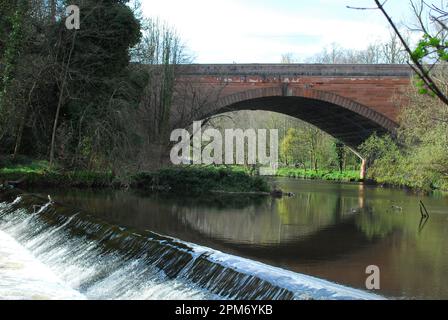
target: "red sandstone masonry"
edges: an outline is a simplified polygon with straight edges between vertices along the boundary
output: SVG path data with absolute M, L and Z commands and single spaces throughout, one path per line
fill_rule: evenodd
M 265 97 L 282 95 L 285 83 L 292 95 L 331 102 L 345 107 L 361 114 L 388 128 L 391 124 L 396 122 L 399 109 L 393 102 L 393 96 L 402 94 L 409 85 L 412 72 L 408 66 L 402 65 L 320 65 L 316 64 L 306 65 L 302 64 L 294 65 L 269 64 L 265 65 L 258 64 L 238 65 L 186 65 L 179 68 L 180 75 L 177 80 L 190 82 L 198 86 L 211 85 L 220 85 L 224 86 L 218 106 L 221 107 L 244 100 Z

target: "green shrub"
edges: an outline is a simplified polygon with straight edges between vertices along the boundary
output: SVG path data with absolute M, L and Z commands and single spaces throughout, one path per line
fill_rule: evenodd
M 139 188 L 146 188 L 169 189 L 175 191 L 189 193 L 201 193 L 213 191 L 244 192 L 268 192 L 270 189 L 268 183 L 261 177 L 254 177 L 242 170 L 234 170 L 233 168 L 217 167 L 184 167 L 166 168 L 154 173 L 141 173 L 132 177 L 132 185 Z
M 308 170 L 297 168 L 280 168 L 277 172 L 278 176 L 306 179 L 332 180 L 335 181 L 360 181 L 360 175 L 359 171 L 354 171 L 354 170 L 339 172 L 341 171 L 323 170 Z

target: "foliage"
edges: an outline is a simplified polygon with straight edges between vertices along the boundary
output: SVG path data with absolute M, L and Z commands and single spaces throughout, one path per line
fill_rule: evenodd
M 344 147 L 344 144 L 339 141 L 337 141 L 334 143 L 335 151 L 337 156 L 337 160 L 339 167 L 339 171 L 342 172 L 344 168 L 344 166 L 346 155 L 346 151 Z
M 20 55 L 22 54 L 24 41 L 25 40 L 26 12 L 28 8 L 28 2 L 23 0 L 6 3 L 0 2 L 0 10 L 2 13 L 0 19 L 0 66 L 1 70 L 0 81 L 0 138 L 3 136 L 8 126 L 8 117 L 12 112 L 8 106 L 8 94 L 10 94 L 10 87 L 16 72 Z
M 277 176 L 286 177 L 306 179 L 317 180 L 344 181 L 360 181 L 360 176 L 359 171 L 353 170 L 342 171 L 328 170 L 307 170 L 296 168 L 280 168 L 277 172 Z
M 32 173 L 43 174 L 48 171 L 49 171 L 49 167 L 48 162 L 44 161 L 33 161 L 26 164 L 15 164 L 0 168 L 0 174 L 28 174 Z
M 61 172 L 53 170 L 23 166 L 17 166 L 12 168 L 6 168 L 0 169 L 0 181 L 17 181 L 22 179 L 26 179 L 21 184 L 21 186 L 46 187 L 67 187 L 90 188 L 110 187 L 114 185 L 114 180 L 111 173 L 88 171 L 73 171 Z
M 301 138 L 298 130 L 293 128 L 289 128 L 285 136 L 282 140 L 280 146 L 280 153 L 281 157 L 285 162 L 286 164 L 295 162 L 302 163 L 306 162 L 305 156 L 306 158 L 306 152 L 304 149 L 303 142 Z
M 138 134 L 143 143 L 137 152 L 137 161 L 139 166 L 147 170 L 159 168 L 165 164 L 164 156 L 169 153 L 170 142 L 169 135 L 172 130 L 183 126 L 190 125 L 191 121 L 173 126 L 173 115 L 190 103 L 185 92 L 178 92 L 179 88 L 174 84 L 179 64 L 190 62 L 190 57 L 185 54 L 185 49 L 181 39 L 174 28 L 155 18 L 146 18 L 141 20 L 142 38 L 139 44 L 132 49 L 132 61 L 141 65 L 147 74 L 148 80 L 142 94 L 140 102 L 133 119 L 136 125 L 134 129 Z M 181 119 L 190 112 L 193 118 L 193 109 L 182 113 Z M 194 101 L 192 108 L 196 107 Z
M 407 159 L 404 155 L 404 151 L 400 149 L 394 140 L 388 135 L 379 137 L 375 134 L 365 141 L 361 147 L 361 152 L 366 156 L 369 169 L 368 172 L 368 177 L 373 179 L 380 183 L 388 183 L 403 186 L 407 184 L 408 176 L 404 167 L 404 163 Z
M 409 102 L 402 109 L 400 116 L 400 126 L 396 139 L 389 136 L 379 137 L 375 135 L 369 138 L 363 145 L 361 150 L 368 158 L 369 166 L 368 175 L 379 182 L 427 190 L 436 189 L 448 190 L 448 120 L 448 107 L 438 99 L 419 94 L 419 87 L 412 87 L 407 94 Z
M 281 165 L 304 168 L 312 170 L 319 169 L 326 169 L 331 170 L 339 168 L 342 163 L 343 170 L 356 170 L 359 166 L 359 158 L 345 146 L 340 146 L 343 150 L 342 159 L 338 158 L 337 151 L 335 147 L 337 141 L 332 137 L 316 127 L 301 120 L 293 117 L 278 113 L 272 112 L 237 111 L 224 114 L 220 117 L 216 118 L 209 122 L 209 126 L 220 131 L 223 135 L 225 128 L 258 129 L 274 129 L 278 131 L 279 145 L 279 160 Z
M 79 9 L 84 13 L 81 21 L 82 27 L 79 31 L 67 30 L 63 24 L 55 26 L 55 30 L 62 38 L 62 43 L 57 52 L 58 62 L 62 67 L 61 73 L 68 72 L 68 80 L 66 85 L 63 75 L 58 80 L 59 84 L 66 92 L 59 96 L 64 112 L 57 128 L 58 160 L 68 166 L 108 169 L 111 160 L 116 158 L 122 152 L 128 133 L 125 115 L 127 110 L 135 108 L 138 104 L 140 93 L 144 85 L 144 78 L 128 67 L 130 59 L 129 50 L 138 43 L 141 35 L 139 23 L 130 8 L 121 1 L 84 1 Z
M 133 186 L 140 188 L 146 188 L 148 189 L 157 187 L 161 189 L 170 190 L 175 192 L 190 193 L 204 193 L 212 191 L 245 192 L 269 192 L 270 189 L 266 181 L 261 176 L 254 177 L 243 171 L 239 170 L 232 170 L 231 168 L 215 167 L 185 167 L 167 168 L 151 173 L 141 173 L 136 175 L 132 178 Z
M 378 160 L 383 159 L 391 165 L 394 165 L 400 155 L 400 152 L 398 147 L 390 136 L 386 135 L 382 137 L 377 136 L 375 132 L 360 148 L 362 153 L 368 160 L 369 165 Z
M 68 168 L 109 170 L 120 159 L 126 156 L 124 147 L 134 138 L 128 127 L 128 113 L 136 108 L 147 80 L 144 74 L 129 65 L 131 48 L 138 43 L 141 35 L 139 22 L 124 0 L 87 0 L 77 3 L 81 10 L 81 30 L 68 30 L 65 26 L 64 8 L 73 1 L 56 1 L 51 3 L 58 7 L 48 11 L 48 1 L 35 0 L 32 6 L 28 6 L 28 1 L 0 2 L 1 13 L 0 49 L 2 53 L 0 64 L 5 66 L 2 72 L 1 90 L 3 98 L 0 103 L 2 119 L 0 130 L 0 153 L 17 155 L 21 153 L 31 157 L 42 158 L 50 154 L 52 159 L 54 155 L 58 163 Z
M 341 171 L 345 170 L 347 165 L 354 169 L 358 166 L 358 159 L 348 148 L 327 134 L 308 124 L 300 123 L 293 128 L 289 128 L 280 143 L 280 160 L 287 166 L 294 166 L 312 170 L 325 169 L 331 170 L 338 169 Z
M 166 168 L 151 172 L 143 172 L 129 176 L 130 186 L 134 188 L 144 190 L 167 191 L 186 193 L 207 193 L 211 191 L 246 192 L 269 192 L 270 188 L 267 182 L 263 177 L 250 175 L 248 170 L 240 166 L 229 167 L 221 166 L 217 167 L 203 166 L 183 167 Z M 0 182 L 5 181 L 16 181 L 24 179 L 22 186 L 47 187 L 71 187 L 86 188 L 109 187 L 120 187 L 121 183 L 111 172 L 76 170 L 68 171 L 51 167 L 47 161 L 39 161 L 23 158 L 12 161 L 4 158 L 0 163 Z
M 420 94 L 429 94 L 437 97 L 446 105 L 448 105 L 448 97 L 444 85 L 441 86 L 435 74 L 440 68 L 445 68 L 444 64 L 448 59 L 448 43 L 446 40 L 448 32 L 447 22 L 448 12 L 445 1 L 443 1 L 438 4 L 429 3 L 423 0 L 410 0 L 409 2 L 412 7 L 417 26 L 409 30 L 419 33 L 421 38 L 413 50 L 412 45 L 409 40 L 405 38 L 387 11 L 386 6 L 387 1 L 374 0 L 376 6 L 384 16 L 399 39 L 403 47 L 410 57 L 411 62 L 409 65 L 420 79 L 418 85 Z

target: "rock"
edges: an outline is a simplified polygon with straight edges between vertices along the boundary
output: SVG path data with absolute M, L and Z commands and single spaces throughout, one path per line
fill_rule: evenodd
M 20 179 L 15 181 L 7 181 L 7 184 L 13 187 L 16 187 L 23 183 L 26 179 L 25 177 L 24 177 Z
M 283 196 L 292 197 L 295 195 L 294 193 L 290 192 L 284 192 L 280 189 L 273 189 L 270 194 L 271 194 L 272 197 L 278 198 L 282 198 Z
M 278 198 L 282 198 L 283 194 L 283 191 L 279 189 L 273 189 L 270 194 L 271 194 L 272 197 Z

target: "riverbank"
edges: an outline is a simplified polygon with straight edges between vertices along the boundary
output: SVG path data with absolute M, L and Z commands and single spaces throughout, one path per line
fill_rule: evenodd
M 280 168 L 277 172 L 276 176 L 285 177 L 316 180 L 338 181 L 345 182 L 361 182 L 359 171 L 351 170 L 342 171 L 326 170 L 309 170 L 294 168 Z
M 150 172 L 140 173 L 131 177 L 131 186 L 135 188 L 178 192 L 185 193 L 231 192 L 240 193 L 267 193 L 271 192 L 271 188 L 265 179 L 259 176 L 252 176 L 242 170 L 233 170 L 232 168 L 208 166 L 206 167 L 187 167 L 175 167 L 162 169 L 156 172 Z
M 143 172 L 125 177 L 114 176 L 111 172 L 77 171 L 67 171 L 51 169 L 46 161 L 33 161 L 28 163 L 16 164 L 0 168 L 0 185 L 27 187 L 100 188 L 133 188 L 142 190 L 153 191 L 191 193 L 225 192 L 246 193 L 271 193 L 271 188 L 265 179 L 259 176 L 252 176 L 244 170 L 239 170 L 229 167 L 174 167 L 161 169 L 153 172 Z
M 0 186 L 7 184 L 23 188 L 31 187 L 54 188 L 130 188 L 148 191 L 171 192 L 193 194 L 210 193 L 271 194 L 274 190 L 264 177 L 255 175 L 253 167 L 237 166 L 185 166 L 164 168 L 153 172 L 143 172 L 133 175 L 117 177 L 110 172 L 87 171 L 83 170 L 70 171 L 50 168 L 47 161 L 21 160 L 16 163 L 6 162 L 0 162 Z M 354 170 L 337 171 L 333 170 L 306 170 L 298 168 L 290 168 L 284 167 L 277 170 L 276 176 L 300 179 L 347 182 L 361 182 L 358 171 Z M 413 190 L 417 192 L 429 192 L 432 190 L 425 190 L 401 184 L 395 184 L 382 181 L 369 180 L 369 184 L 376 184 L 387 187 Z M 431 191 L 444 191 L 435 188 Z

